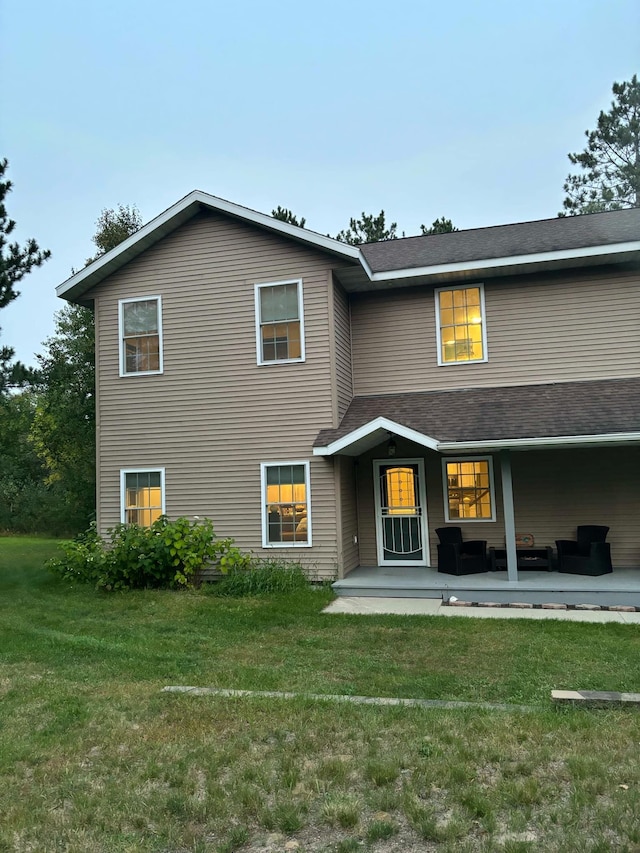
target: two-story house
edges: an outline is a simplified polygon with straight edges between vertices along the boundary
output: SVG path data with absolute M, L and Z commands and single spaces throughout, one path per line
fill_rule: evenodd
M 640 567 L 640 209 L 516 224 L 351 246 L 198 191 L 189 194 L 117 247 L 59 286 L 60 297 L 93 307 L 96 317 L 98 522 L 102 532 L 119 521 L 149 524 L 160 514 L 211 517 L 217 533 L 260 555 L 296 558 L 318 576 L 345 578 L 359 567 L 382 567 L 386 576 L 419 569 L 443 588 L 436 571 L 436 527 L 459 525 L 466 539 L 483 539 L 507 552 L 507 582 L 517 586 L 516 533 L 526 532 L 538 546 L 574 538 L 578 524 L 608 525 L 614 570 Z

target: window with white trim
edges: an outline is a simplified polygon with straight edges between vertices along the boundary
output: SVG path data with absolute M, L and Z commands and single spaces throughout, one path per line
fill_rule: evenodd
M 443 458 L 443 469 L 445 504 L 445 518 L 447 522 L 460 521 L 495 521 L 495 500 L 491 457 L 478 457 L 474 458 Z
M 162 309 L 160 296 L 146 296 L 119 301 L 120 371 L 120 376 L 157 374 L 163 371 L 162 341 Z
M 292 462 L 290 463 L 261 463 L 263 539 L 263 547 L 281 547 L 300 546 L 307 547 L 311 545 L 311 531 L 309 477 L 309 462 Z
M 298 279 L 289 281 L 255 284 L 257 352 L 258 364 L 305 361 L 302 281 Z
M 165 513 L 165 494 L 164 469 L 152 469 L 121 470 L 121 519 L 122 523 L 139 525 L 145 527 L 150 527 L 159 517 Z
M 438 357 L 438 365 L 487 361 L 487 352 L 485 322 L 484 290 L 481 284 L 467 287 L 449 288 L 440 288 L 435 290 Z

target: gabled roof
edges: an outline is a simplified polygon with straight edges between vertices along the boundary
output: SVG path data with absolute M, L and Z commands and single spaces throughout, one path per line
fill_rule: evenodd
M 305 228 L 301 228 L 198 190 L 190 193 L 109 252 L 99 258 L 58 286 L 57 295 L 66 299 L 82 302 L 83 294 L 201 211 L 206 210 L 217 212 L 264 229 L 310 247 L 327 252 L 335 258 L 337 275 L 347 290 L 364 290 L 430 281 L 438 283 L 453 278 L 501 275 L 512 272 L 529 272 L 534 265 L 538 269 L 559 269 L 577 265 L 640 260 L 640 209 L 635 209 L 498 226 L 352 246 Z
M 359 249 L 315 232 L 301 228 L 201 191 L 194 190 L 155 218 L 117 246 L 59 285 L 56 290 L 57 295 L 71 301 L 79 300 L 84 293 L 203 210 L 215 211 L 257 226 L 340 257 L 343 262 L 357 262 L 360 256 Z
M 389 431 L 440 452 L 487 449 L 562 446 L 572 444 L 640 443 L 640 378 L 482 388 L 478 387 L 453 390 L 355 397 L 338 428 L 322 430 L 314 443 L 314 455 L 356 455 L 384 441 Z

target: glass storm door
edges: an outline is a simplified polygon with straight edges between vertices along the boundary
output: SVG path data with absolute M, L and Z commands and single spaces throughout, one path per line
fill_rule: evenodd
M 376 484 L 376 510 L 377 550 L 379 565 L 428 565 L 426 532 L 424 474 L 423 460 L 395 460 L 391 462 L 374 461 L 374 473 Z

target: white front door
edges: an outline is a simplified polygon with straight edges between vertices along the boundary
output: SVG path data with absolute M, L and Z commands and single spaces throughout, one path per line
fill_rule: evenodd
M 374 460 L 374 479 L 376 514 L 377 555 L 379 565 L 429 565 L 429 552 L 427 530 L 424 464 L 422 459 Z

